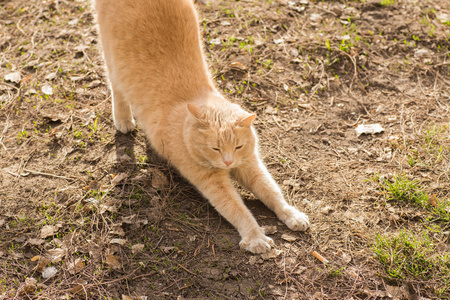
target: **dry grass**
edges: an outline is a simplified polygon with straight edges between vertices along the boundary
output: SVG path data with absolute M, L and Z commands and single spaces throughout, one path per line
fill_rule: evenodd
M 303 235 L 291 232 L 245 190 L 241 193 L 261 224 L 268 227 L 277 246 L 268 256 L 252 255 L 238 249 L 239 235 L 173 168 L 155 156 L 139 129 L 128 136 L 115 132 L 111 119 L 110 98 L 90 7 L 86 1 L 31 1 L 13 0 L 0 3 L 0 272 L 0 299 L 146 299 L 367 299 L 447 299 L 449 295 L 449 127 L 450 81 L 447 13 L 450 4 L 437 1 L 264 1 L 213 1 L 199 6 L 205 50 L 218 86 L 232 100 L 257 113 L 256 127 L 260 135 L 263 158 L 290 201 L 311 216 L 311 230 Z M 385 130 L 381 134 L 355 136 L 355 125 L 380 123 Z M 19 82 L 4 79 L 19 71 Z M 52 266 L 58 272 L 45 279 L 44 275 Z M 311 254 L 315 252 L 329 263 L 325 264 Z

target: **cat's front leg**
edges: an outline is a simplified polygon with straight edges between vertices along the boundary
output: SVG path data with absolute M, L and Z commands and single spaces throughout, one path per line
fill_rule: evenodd
M 232 176 L 243 186 L 252 192 L 258 198 L 270 209 L 275 212 L 278 218 L 287 225 L 288 228 L 295 231 L 305 231 L 309 226 L 309 219 L 307 215 L 299 211 L 294 207 L 288 204 L 285 200 L 279 187 L 273 179 L 262 162 L 259 159 L 256 154 L 241 167 L 232 170 Z
M 191 168 L 188 173 L 180 170 L 186 178 L 188 178 L 209 201 L 221 215 L 237 229 L 242 238 L 239 245 L 244 249 L 253 253 L 264 253 L 270 250 L 274 244 L 273 240 L 265 235 L 264 229 L 260 227 L 255 219 L 233 186 L 231 180 L 227 171 L 223 170 L 208 170 L 200 169 L 194 170 Z
M 253 231 L 246 234 L 241 240 L 239 244 L 242 249 L 249 251 L 253 253 L 258 254 L 264 253 L 270 250 L 275 244 L 271 238 L 266 236 L 264 229 L 258 226 L 258 228 L 253 230 Z

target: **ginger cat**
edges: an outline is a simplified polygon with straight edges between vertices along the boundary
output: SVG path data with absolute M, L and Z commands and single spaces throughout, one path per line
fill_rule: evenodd
M 257 136 L 251 125 L 255 116 L 225 99 L 214 86 L 203 55 L 196 12 L 192 0 L 95 0 L 100 35 L 113 95 L 113 117 L 116 128 L 123 133 L 131 131 L 135 128 L 133 116 L 137 119 L 154 149 L 178 169 L 238 231 L 242 238 L 240 247 L 254 253 L 266 253 L 274 244 L 272 239 L 267 237 L 233 186 L 232 179 L 251 191 L 292 230 L 305 231 L 309 225 L 308 217 L 286 203 L 280 189 L 266 169 L 258 154 Z

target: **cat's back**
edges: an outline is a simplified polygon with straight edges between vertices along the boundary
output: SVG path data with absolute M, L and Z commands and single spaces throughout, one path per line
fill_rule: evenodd
M 120 75 L 122 81 L 145 82 L 153 86 L 146 86 L 153 90 L 160 90 L 178 92 L 177 96 L 189 94 L 189 90 L 198 90 L 202 84 L 209 84 L 210 80 L 205 63 L 202 56 L 197 18 L 193 0 L 95 0 L 95 4 L 102 42 L 108 66 L 111 66 L 111 76 Z
M 196 18 L 195 11 L 192 0 L 96 0 L 95 5 L 101 30 L 102 36 L 121 48 L 119 49 L 124 51 L 132 47 L 144 47 L 154 55 L 161 54 L 167 55 L 171 53 L 178 53 L 187 47 L 191 47 L 198 42 L 198 28 L 196 22 Z

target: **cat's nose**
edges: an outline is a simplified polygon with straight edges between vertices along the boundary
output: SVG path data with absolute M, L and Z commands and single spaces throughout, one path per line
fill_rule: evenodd
M 233 162 L 234 161 L 233 156 L 231 153 L 225 152 L 222 157 L 224 163 L 225 163 L 227 167 L 231 165 Z
M 224 164 L 225 162 L 226 166 L 230 166 L 233 162 L 234 161 L 225 161 L 224 159 Z

